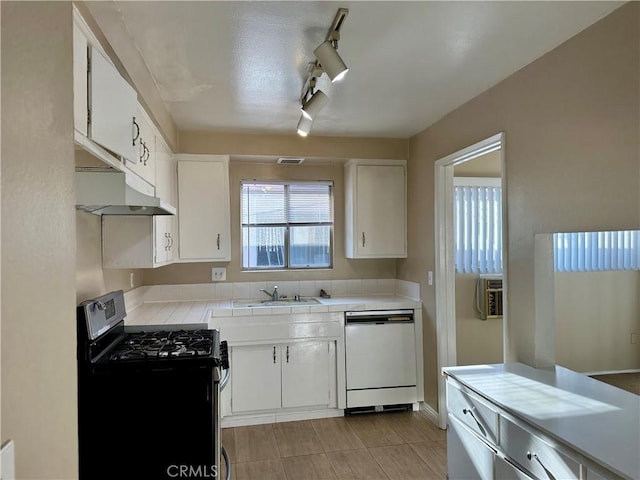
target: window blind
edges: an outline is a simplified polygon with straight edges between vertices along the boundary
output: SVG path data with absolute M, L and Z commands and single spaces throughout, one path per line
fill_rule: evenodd
M 317 268 L 331 266 L 331 256 L 333 217 L 332 182 L 297 182 L 243 181 L 241 204 L 243 269 L 292 268 Z
M 456 272 L 461 273 L 494 274 L 502 273 L 502 237 L 501 188 L 493 186 L 454 186 L 454 227 L 456 262 Z
M 558 233 L 554 234 L 554 271 L 563 272 L 597 271 L 618 270 L 640 270 L 640 231 L 604 231 L 602 232 L 586 232 Z

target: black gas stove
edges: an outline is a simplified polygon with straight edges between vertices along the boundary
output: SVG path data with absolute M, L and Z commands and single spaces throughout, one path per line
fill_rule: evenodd
M 141 327 L 126 327 L 123 322 L 126 315 L 123 291 L 116 291 L 82 303 L 78 308 L 78 394 L 80 479 L 174 479 L 176 472 L 190 472 L 190 478 L 221 478 L 220 455 L 228 462 L 220 440 L 220 411 L 219 394 L 229 377 L 227 349 L 217 330 L 204 329 L 198 325 L 156 325 Z

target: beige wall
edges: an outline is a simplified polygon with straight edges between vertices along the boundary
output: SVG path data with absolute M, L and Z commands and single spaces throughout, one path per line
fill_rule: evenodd
M 76 216 L 76 233 L 77 253 L 76 276 L 76 300 L 78 304 L 85 300 L 93 298 L 111 291 L 120 289 L 127 291 L 131 289 L 130 274 L 134 273 L 134 288 L 142 285 L 142 270 L 103 269 L 102 264 L 101 241 L 101 217 L 93 214 L 77 211 Z
M 498 151 L 490 153 L 458 165 L 454 166 L 454 177 L 480 177 L 497 178 L 501 177 L 501 153 L 499 149 Z
M 481 320 L 479 315 L 475 310 L 475 295 L 478 277 L 477 275 L 456 275 L 456 342 L 457 364 L 464 365 L 503 363 L 503 319 L 493 319 Z
M 535 233 L 561 231 L 587 231 L 599 229 L 637 229 L 640 224 L 639 96 L 640 72 L 639 4 L 631 2 L 459 108 L 410 140 L 408 171 L 409 207 L 409 258 L 398 262 L 398 278 L 420 282 L 424 304 L 425 398 L 432 407 L 437 405 L 437 371 L 434 287 L 426 285 L 426 271 L 435 270 L 434 243 L 434 161 L 500 132 L 506 133 L 505 159 L 508 253 L 506 267 L 508 275 L 508 346 L 507 359 L 532 363 L 534 359 L 534 341 L 533 242 Z
M 556 272 L 555 277 L 556 347 L 556 359 L 558 364 L 580 372 L 601 372 L 634 369 L 640 369 L 640 343 L 631 344 L 631 333 L 640 334 L 640 271 L 604 271 L 602 272 Z
M 407 159 L 408 149 L 408 139 L 380 138 L 334 137 L 310 136 L 305 138 L 296 135 L 255 134 L 224 132 L 183 131 L 179 133 L 179 153 L 208 154 L 253 155 L 286 156 L 298 156 L 314 158 L 343 159 L 359 158 L 384 159 Z
M 369 278 L 395 278 L 395 263 L 394 259 L 372 260 L 349 260 L 345 258 L 344 223 L 345 210 L 344 203 L 344 168 L 341 162 L 314 164 L 303 164 L 298 166 L 257 163 L 230 162 L 230 184 L 231 228 L 232 258 L 230 263 L 195 263 L 175 264 L 151 270 L 144 270 L 144 284 L 150 285 L 158 284 L 205 283 L 211 282 L 211 267 L 216 266 L 227 267 L 227 282 L 263 281 Z M 241 272 L 240 227 L 240 182 L 244 179 L 253 179 L 332 180 L 334 184 L 334 262 L 333 269 L 284 271 L 276 272 Z
M 72 53 L 72 11 L 70 2 L 2 2 L 1 50 L 2 157 L 2 442 L 12 437 L 16 445 L 16 479 L 77 478 L 77 454 L 75 268 L 75 216 L 73 144 Z

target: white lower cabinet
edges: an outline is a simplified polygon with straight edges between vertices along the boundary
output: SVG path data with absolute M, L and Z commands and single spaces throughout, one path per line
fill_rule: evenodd
M 330 374 L 336 370 L 334 342 L 317 340 L 285 343 L 231 347 L 231 408 L 232 414 L 267 411 L 291 408 L 313 407 L 324 408 L 335 407 L 335 375 Z
M 477 437 L 452 415 L 448 415 L 447 444 L 447 471 L 449 480 L 465 480 L 472 479 L 493 480 L 494 476 L 494 470 L 493 466 L 495 453 L 488 445 Z

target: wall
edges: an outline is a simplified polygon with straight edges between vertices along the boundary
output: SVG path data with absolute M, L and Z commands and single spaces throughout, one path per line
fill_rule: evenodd
M 344 165 L 340 162 L 326 162 L 318 164 L 309 163 L 296 166 L 260 163 L 230 162 L 230 182 L 231 230 L 232 258 L 230 263 L 191 263 L 175 264 L 151 270 L 144 270 L 144 285 L 190 283 L 207 283 L 211 281 L 211 267 L 220 266 L 227 268 L 227 282 L 260 281 L 349 279 L 362 278 L 395 278 L 395 259 L 373 260 L 349 260 L 345 258 L 344 223 Z M 277 272 L 242 272 L 240 244 L 240 182 L 244 179 L 264 179 L 325 180 L 332 180 L 334 184 L 334 264 L 332 269 L 283 271 Z
M 603 271 L 601 272 L 556 272 L 555 277 L 556 347 L 556 355 L 557 363 L 574 370 L 582 372 L 604 372 L 634 369 L 640 369 L 640 344 L 631 344 L 631 333 L 640 334 L 640 271 Z
M 77 477 L 76 330 L 74 273 L 75 269 L 75 202 L 74 193 L 72 67 L 72 11 L 70 2 L 1 2 L 1 23 L 2 182 L 2 418 L 2 442 L 12 437 L 16 445 L 16 478 L 41 479 L 67 479 Z
M 108 292 L 121 289 L 125 291 L 132 289 L 130 282 L 130 273 L 134 274 L 134 287 L 141 286 L 143 277 L 142 270 L 102 269 L 101 237 L 101 217 L 85 212 L 77 211 L 76 216 L 76 236 L 77 252 L 76 275 L 76 303 L 99 296 Z
M 639 99 L 640 71 L 639 4 L 630 2 L 587 29 L 446 116 L 435 124 L 410 139 L 408 171 L 409 208 L 409 258 L 398 262 L 398 278 L 420 282 L 424 306 L 425 396 L 430 406 L 437 407 L 437 372 L 435 288 L 426 284 L 426 271 L 435 269 L 434 232 L 434 161 L 500 132 L 506 133 L 505 160 L 508 251 L 507 360 L 532 364 L 534 360 L 534 234 L 538 232 L 637 229 L 640 223 Z

